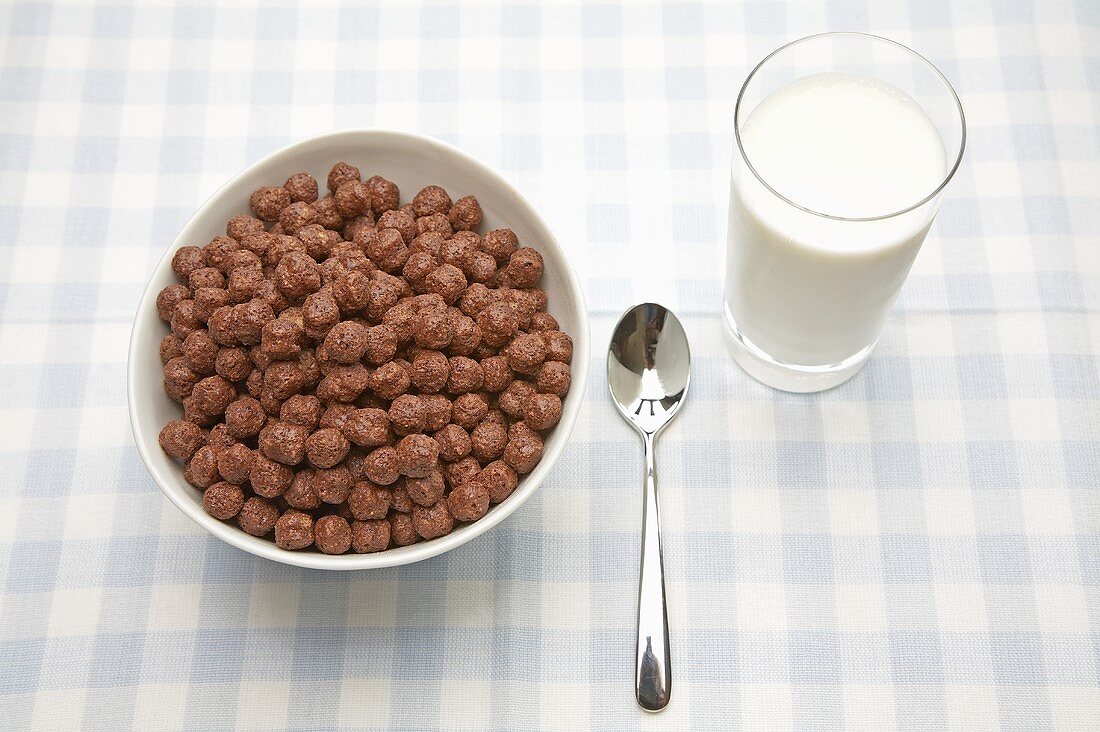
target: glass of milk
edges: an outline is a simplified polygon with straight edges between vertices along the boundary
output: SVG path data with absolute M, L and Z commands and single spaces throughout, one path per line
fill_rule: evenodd
M 906 47 L 883 38 L 859 33 L 829 33 L 801 39 L 778 49 L 756 66 L 741 88 L 735 112 L 736 137 L 730 194 L 724 324 L 736 362 L 750 375 L 769 386 L 788 391 L 811 392 L 838 386 L 857 372 L 869 356 L 936 213 L 943 192 L 960 163 L 965 142 L 965 121 L 959 99 L 945 77 L 927 60 Z

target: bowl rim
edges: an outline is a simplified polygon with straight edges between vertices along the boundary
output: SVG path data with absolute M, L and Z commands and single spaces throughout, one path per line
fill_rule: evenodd
M 438 139 L 414 133 L 378 128 L 353 128 L 317 135 L 283 147 L 247 165 L 216 189 L 191 215 L 151 271 L 132 322 L 127 355 L 127 405 L 134 442 L 145 468 L 162 493 L 186 516 L 217 538 L 250 554 L 285 564 L 313 569 L 352 570 L 398 566 L 429 559 L 475 539 L 504 520 L 529 499 L 556 464 L 572 433 L 585 394 L 588 372 L 590 329 L 587 306 L 580 280 L 571 261 L 541 214 L 515 186 L 498 172 L 457 147 Z M 281 549 L 273 541 L 248 535 L 239 528 L 210 517 L 196 501 L 185 499 L 152 460 L 151 452 L 157 440 L 141 435 L 134 380 L 140 356 L 136 351 L 143 315 L 152 307 L 159 290 L 156 286 L 157 276 L 168 266 L 185 233 L 194 221 L 253 170 L 321 143 L 348 137 L 349 144 L 363 137 L 381 138 L 424 146 L 430 151 L 450 158 L 492 180 L 508 195 L 512 196 L 532 214 L 534 223 L 548 234 L 548 239 L 539 246 L 554 248 L 560 262 L 560 274 L 574 298 L 579 324 L 578 332 L 570 334 L 574 341 L 573 372 L 570 394 L 577 397 L 566 401 L 556 432 L 564 429 L 564 436 L 549 449 L 532 472 L 522 477 L 516 490 L 481 519 L 439 538 L 375 553 L 328 555 L 318 552 L 298 552 Z M 181 470 L 176 479 L 191 489 L 183 480 Z

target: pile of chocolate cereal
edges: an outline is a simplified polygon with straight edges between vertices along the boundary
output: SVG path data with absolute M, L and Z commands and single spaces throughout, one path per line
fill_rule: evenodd
M 159 315 L 172 328 L 159 345 L 166 393 L 182 405 L 183 415 L 165 425 L 158 439 L 164 452 L 185 463 L 184 477 L 200 491 L 206 512 L 291 551 L 314 546 L 323 553 L 375 552 L 445 535 L 458 523 L 476 521 L 516 488 L 518 477 L 532 470 L 542 457 L 544 435 L 558 423 L 571 378 L 572 341 L 548 312 L 546 294 L 538 287 L 544 259 L 507 228 L 477 234 L 483 212 L 473 195 L 453 201 L 441 186 L 427 186 L 402 206 L 397 185 L 377 175 L 362 181 L 358 168 L 340 161 L 327 176 L 328 195 L 320 199 L 318 182 L 308 173 L 296 173 L 282 186 L 257 189 L 248 200 L 254 216 L 237 216 L 208 245 L 178 248 L 171 265 L 180 283 L 163 288 L 155 301 Z

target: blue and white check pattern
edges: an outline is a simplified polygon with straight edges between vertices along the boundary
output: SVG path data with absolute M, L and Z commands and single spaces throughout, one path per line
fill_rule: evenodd
M 7 729 L 231 728 L 524 729 L 1097 729 L 1100 724 L 1100 5 L 1092 0 L 919 0 L 652 4 L 368 4 L 216 2 L 5 2 L 0 9 L 0 727 Z M 662 716 L 644 716 L 633 704 L 631 678 L 640 503 L 640 448 L 605 396 L 602 354 L 593 354 L 588 399 L 571 442 L 549 482 L 505 524 L 461 549 L 418 565 L 368 573 L 328 574 L 263 562 L 208 537 L 165 501 L 138 461 L 125 411 L 124 364 L 131 319 L 149 270 L 199 203 L 235 171 L 282 145 L 323 131 L 367 125 L 417 131 L 449 140 L 506 174 L 545 214 L 585 280 L 598 352 L 620 311 L 645 298 L 667 303 L 683 317 L 696 355 L 690 403 L 659 445 L 675 677 L 674 701 Z M 748 380 L 725 354 L 719 323 L 733 98 L 752 63 L 786 40 L 829 29 L 870 30 L 919 48 L 956 84 L 969 118 L 968 154 L 873 359 L 851 383 L 817 397 L 779 394 Z

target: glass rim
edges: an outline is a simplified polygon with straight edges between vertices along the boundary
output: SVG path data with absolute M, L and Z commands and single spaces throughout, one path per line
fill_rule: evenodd
M 742 158 L 753 175 L 767 190 L 786 203 L 814 216 L 835 220 L 856 222 L 885 220 L 905 214 L 921 207 L 938 196 L 952 179 L 960 166 L 966 145 L 967 129 L 964 111 L 959 96 L 946 76 L 927 58 L 902 43 L 877 35 L 853 31 L 834 31 L 805 36 L 789 42 L 775 49 L 756 64 L 745 80 L 738 94 L 734 112 L 734 126 L 736 145 Z M 740 113 L 745 94 L 751 82 L 768 61 L 781 52 L 799 44 L 818 39 L 843 36 L 854 37 L 884 42 L 900 49 L 925 65 L 945 86 L 954 102 L 960 120 L 960 140 L 954 162 L 940 183 L 928 194 L 910 206 L 880 215 L 864 217 L 849 217 L 826 213 L 801 205 L 773 188 L 755 167 L 746 152 L 741 137 Z

